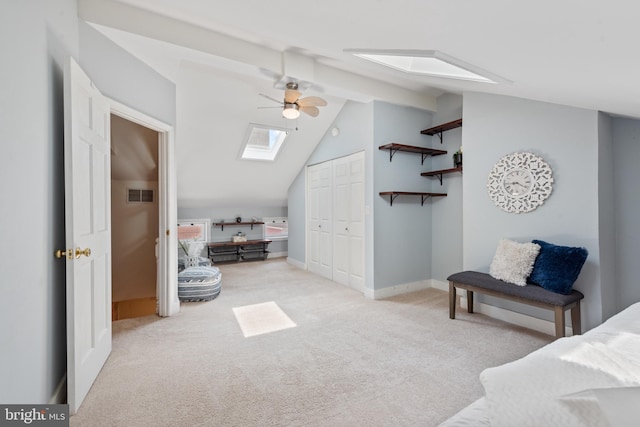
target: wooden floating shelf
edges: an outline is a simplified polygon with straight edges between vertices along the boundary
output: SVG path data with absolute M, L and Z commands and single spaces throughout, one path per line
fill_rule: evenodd
M 421 192 L 415 192 L 393 191 L 387 191 L 385 192 L 380 192 L 379 195 L 384 196 L 390 196 L 390 205 L 392 206 L 395 199 L 400 195 L 421 196 L 421 205 L 424 205 L 425 200 L 432 197 L 445 197 L 448 195 L 445 193 Z
M 407 145 L 403 144 L 395 143 L 390 143 L 378 147 L 381 150 L 385 150 L 385 149 L 390 151 L 390 156 L 389 158 L 391 163 L 393 157 L 396 152 L 400 151 L 413 153 L 417 153 L 422 155 L 422 164 L 424 164 L 424 160 L 429 156 L 435 156 L 447 154 L 447 150 L 441 150 L 423 147 Z
M 427 177 L 431 177 L 435 176 L 435 177 L 439 178 L 440 183 L 442 186 L 442 180 L 443 175 L 458 172 L 462 172 L 463 170 L 462 166 L 458 166 L 460 167 L 455 167 L 453 168 L 433 171 L 425 172 L 421 173 L 421 176 Z
M 462 126 L 462 119 L 459 119 L 449 122 L 436 126 L 421 131 L 421 134 L 430 135 L 435 135 L 441 133 L 445 131 L 451 130 Z
M 436 126 L 423 130 L 419 133 L 426 135 L 438 135 L 442 144 L 442 133 L 446 131 L 454 129 L 462 126 L 462 118 Z
M 256 221 L 254 222 L 222 222 L 214 223 L 213 226 L 220 226 L 222 231 L 223 229 L 224 231 L 224 226 L 235 226 L 250 225 L 252 230 L 254 225 L 262 225 L 265 223 L 260 221 Z

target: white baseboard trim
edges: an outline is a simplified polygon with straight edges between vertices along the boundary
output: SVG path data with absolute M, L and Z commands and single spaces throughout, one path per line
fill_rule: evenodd
M 60 381 L 48 403 L 49 404 L 61 404 L 66 403 L 67 399 L 66 388 L 67 374 L 66 376 L 66 372 Z
M 283 257 L 287 257 L 288 253 L 286 251 L 284 252 L 270 252 L 268 255 L 268 259 L 278 258 Z
M 433 279 L 430 280 L 431 284 L 431 287 L 437 289 L 447 292 L 449 291 L 449 284 L 448 282 L 444 282 Z
M 376 290 L 369 289 L 365 289 L 364 296 L 374 300 L 387 298 L 398 295 L 417 291 L 430 288 L 431 286 L 430 280 L 424 280 L 420 281 L 397 285 L 389 287 Z
M 303 270 L 307 270 L 307 268 L 306 263 L 302 262 L 299 261 L 290 257 L 287 257 L 287 263 Z

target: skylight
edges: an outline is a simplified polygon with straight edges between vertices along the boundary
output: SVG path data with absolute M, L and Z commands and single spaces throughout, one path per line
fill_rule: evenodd
M 381 50 L 359 49 L 345 49 L 345 52 L 351 53 L 356 56 L 406 73 L 473 81 L 488 83 L 506 82 L 506 80 L 500 77 L 442 53 L 438 51 L 430 50 Z
M 241 157 L 243 159 L 274 161 L 282 145 L 288 134 L 286 130 L 274 128 L 264 125 L 250 124 L 248 129 L 243 151 Z

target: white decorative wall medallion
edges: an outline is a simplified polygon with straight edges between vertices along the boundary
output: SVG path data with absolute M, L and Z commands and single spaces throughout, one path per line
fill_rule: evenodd
M 507 212 L 514 213 L 524 213 L 532 211 L 544 203 L 551 193 L 553 180 L 551 167 L 540 157 L 530 152 L 516 152 L 504 156 L 495 164 L 488 177 L 487 188 L 489 196 L 497 206 Z

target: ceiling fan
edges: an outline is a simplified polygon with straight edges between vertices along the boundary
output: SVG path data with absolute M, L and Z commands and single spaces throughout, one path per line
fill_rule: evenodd
M 288 119 L 295 119 L 299 117 L 301 111 L 313 117 L 318 116 L 320 110 L 316 107 L 326 106 L 327 102 L 322 98 L 315 96 L 300 98 L 302 94 L 298 89 L 298 84 L 294 82 L 288 82 L 286 86 L 283 102 L 269 96 L 260 93 L 260 95 L 281 105 L 283 109 L 282 116 Z M 257 107 L 260 108 L 277 108 L 275 107 Z

